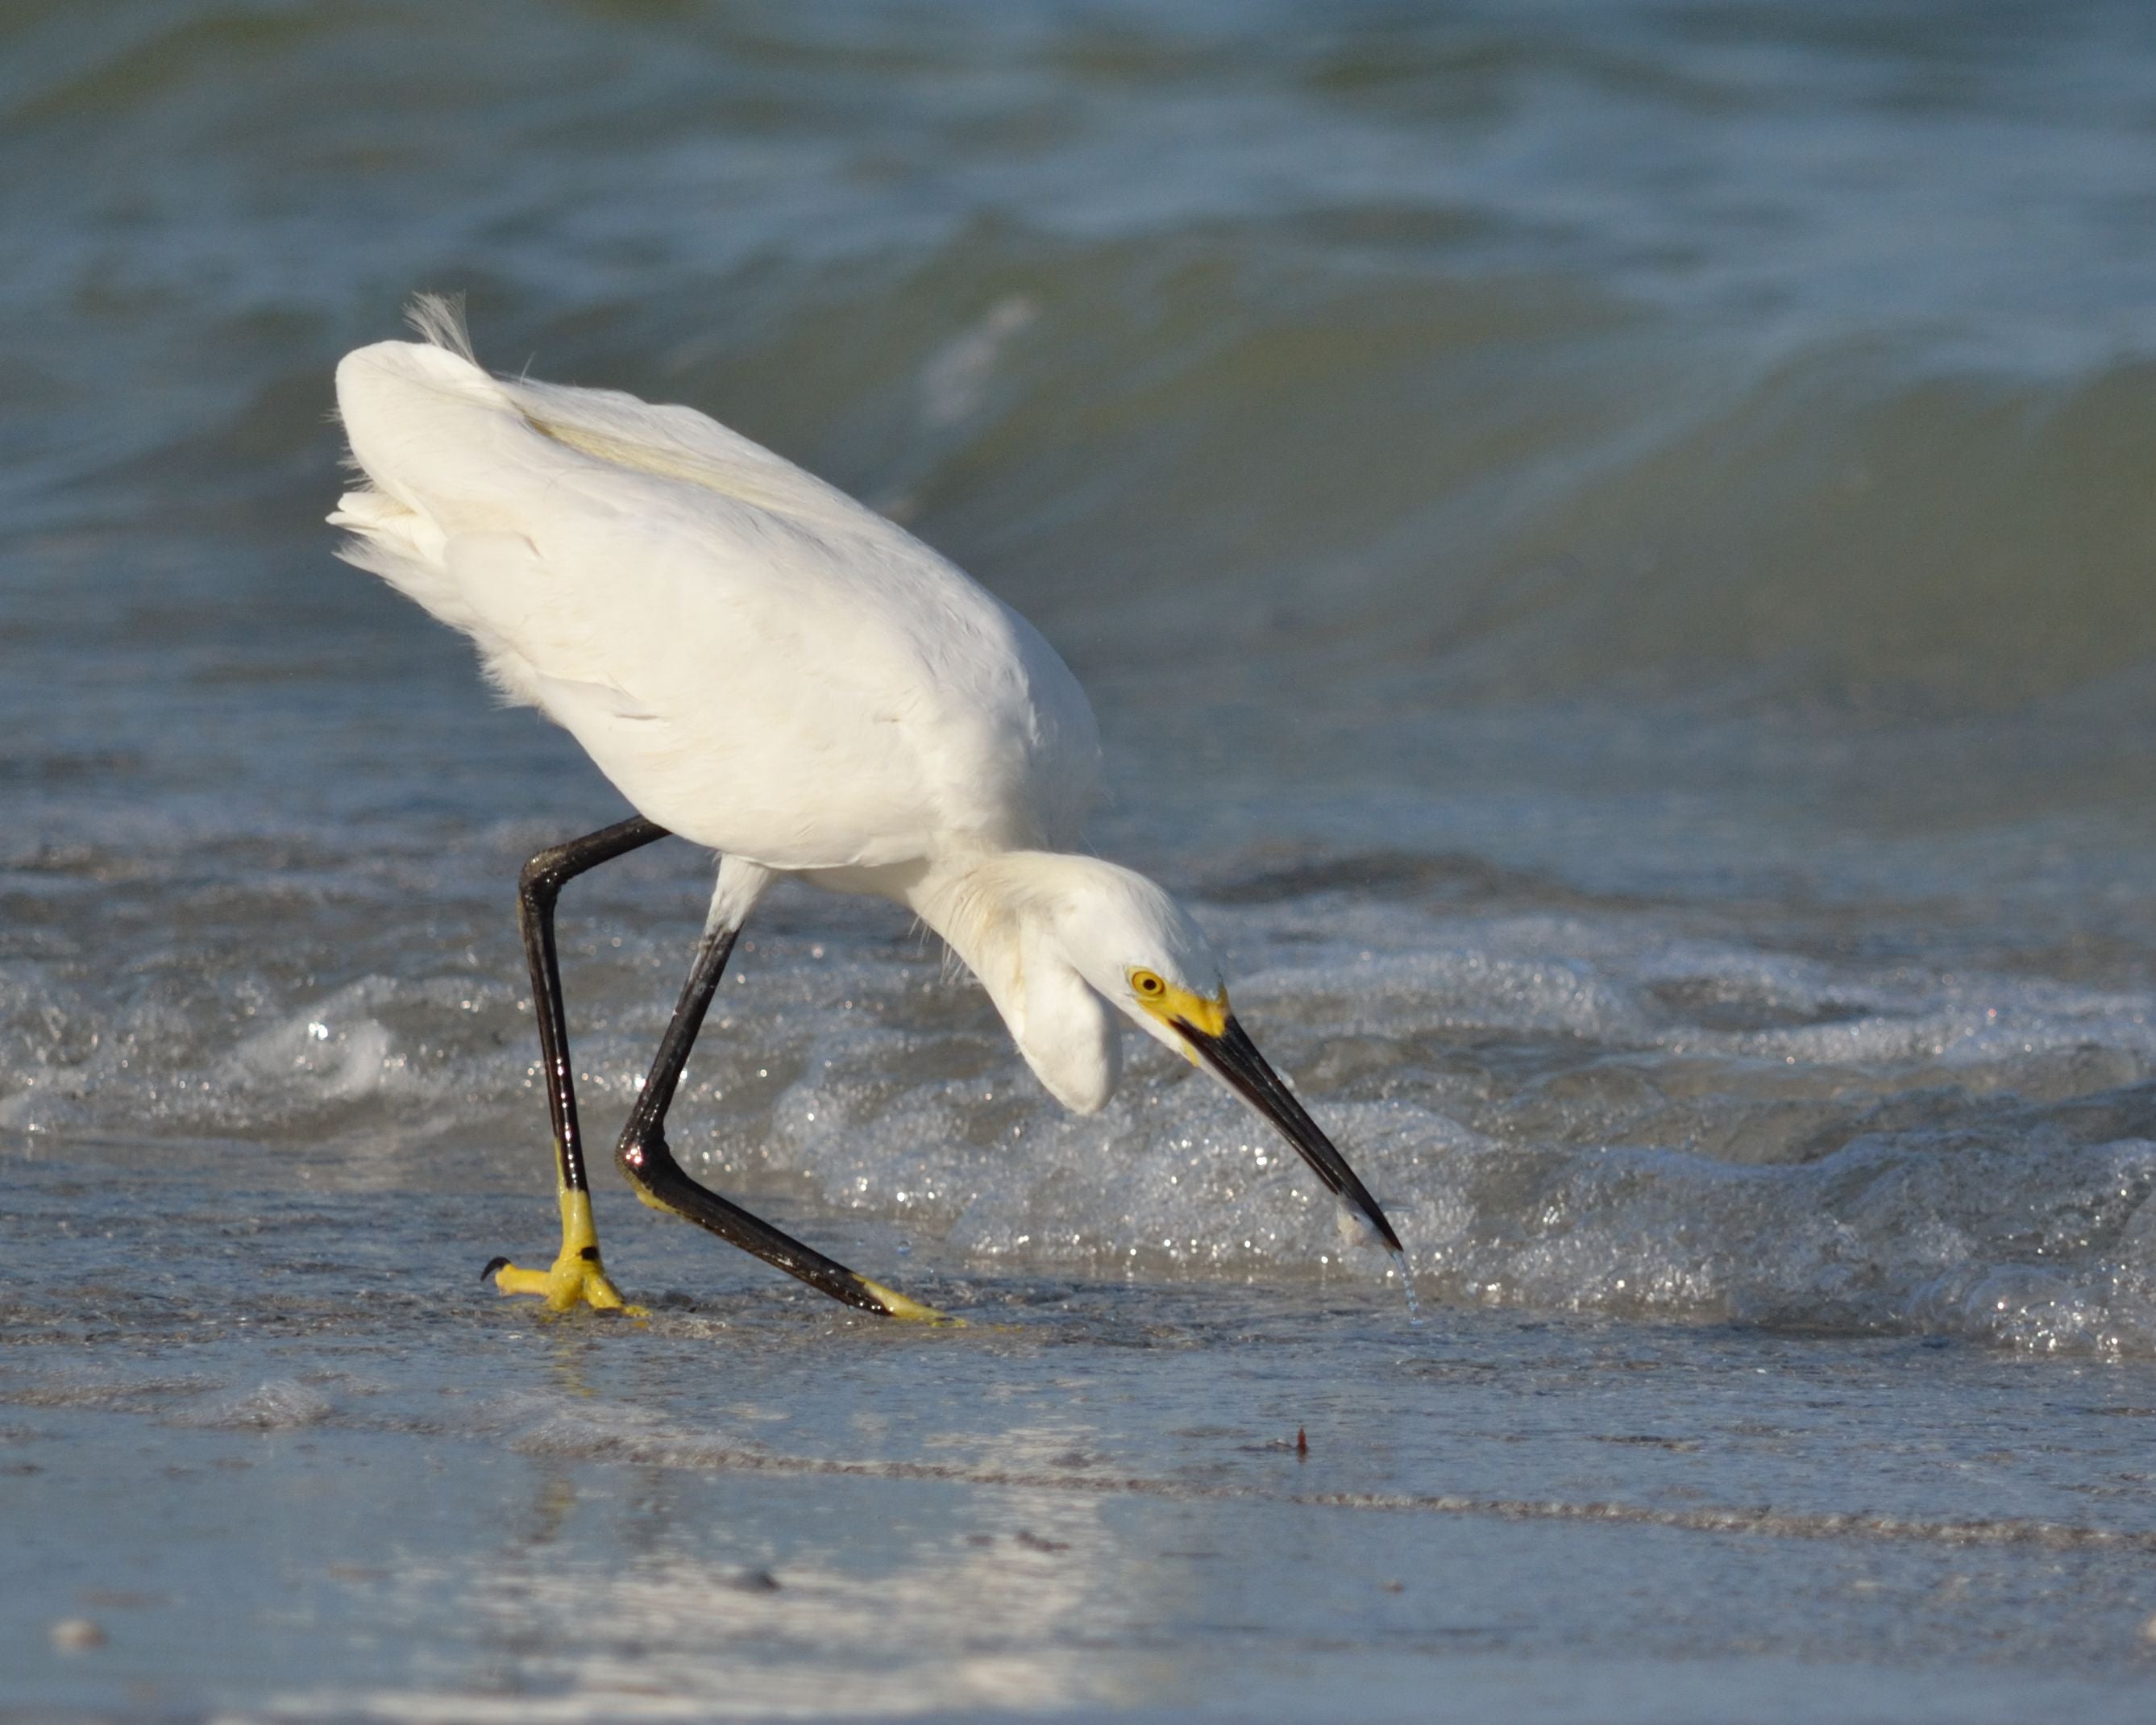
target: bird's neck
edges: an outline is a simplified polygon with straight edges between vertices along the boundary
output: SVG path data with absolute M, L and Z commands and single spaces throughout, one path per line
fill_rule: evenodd
M 1019 852 L 929 870 L 906 892 L 906 901 L 981 981 L 1029 1064 L 1054 1096 L 1076 1112 L 1094 1112 L 1112 1095 L 1120 1070 L 1120 1041 L 1114 1014 L 1061 950 L 1053 922 L 1043 908 L 1042 880 L 1065 860 L 1054 854 Z

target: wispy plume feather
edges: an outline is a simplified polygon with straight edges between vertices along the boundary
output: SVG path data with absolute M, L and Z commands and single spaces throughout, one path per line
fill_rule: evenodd
M 457 354 L 476 366 L 477 362 L 466 325 L 464 295 L 417 294 L 406 311 L 408 324 L 429 343 Z

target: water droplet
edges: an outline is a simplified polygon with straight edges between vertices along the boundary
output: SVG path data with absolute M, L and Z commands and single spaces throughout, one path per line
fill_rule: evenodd
M 1418 1327 L 1421 1325 L 1419 1301 L 1411 1272 L 1404 1252 L 1393 1249 L 1390 1253 L 1399 1272 L 1410 1324 Z

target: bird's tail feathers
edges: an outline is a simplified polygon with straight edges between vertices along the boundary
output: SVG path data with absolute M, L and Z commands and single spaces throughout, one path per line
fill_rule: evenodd
M 444 567 L 443 532 L 427 516 L 408 509 L 385 493 L 362 487 L 346 494 L 327 521 L 352 535 L 336 549 L 340 559 L 378 576 L 449 626 L 475 635 L 482 626 L 478 613 Z

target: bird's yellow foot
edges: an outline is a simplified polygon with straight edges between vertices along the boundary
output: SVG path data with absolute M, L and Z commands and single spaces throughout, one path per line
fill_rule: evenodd
M 594 1252 L 590 1258 L 562 1256 L 547 1270 L 522 1268 L 501 1257 L 491 1261 L 485 1271 L 503 1294 L 542 1296 L 551 1310 L 565 1312 L 581 1302 L 598 1310 L 620 1311 L 631 1317 L 646 1316 L 644 1309 L 627 1303 L 605 1273 Z
M 627 1303 L 603 1270 L 587 1191 L 565 1189 L 559 1194 L 564 1234 L 561 1253 L 548 1270 L 521 1268 L 502 1257 L 491 1261 L 484 1272 L 503 1294 L 537 1296 L 544 1299 L 550 1310 L 566 1312 L 582 1302 L 598 1310 L 619 1311 L 633 1317 L 646 1316 L 643 1309 Z

